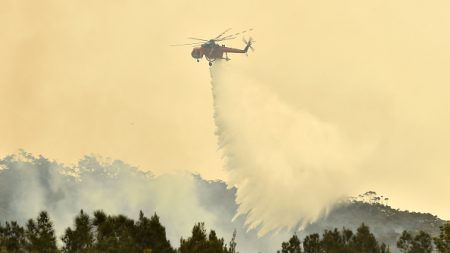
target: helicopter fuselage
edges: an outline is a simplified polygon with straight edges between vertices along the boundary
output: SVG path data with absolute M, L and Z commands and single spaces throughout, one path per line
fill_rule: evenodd
M 200 46 L 193 49 L 191 53 L 192 57 L 198 60 L 205 56 L 206 59 L 210 62 L 214 61 L 217 59 L 228 59 L 227 57 L 225 58 L 223 56 L 228 53 L 246 53 L 248 49 L 248 45 L 243 49 L 230 48 L 225 46 L 226 45 L 219 45 L 217 44 L 213 41 L 208 41 Z

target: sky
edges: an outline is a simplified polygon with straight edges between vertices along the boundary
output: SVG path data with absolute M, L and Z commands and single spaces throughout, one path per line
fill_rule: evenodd
M 171 47 L 167 45 L 190 42 L 187 37 L 212 38 L 231 26 L 235 32 L 252 28 L 256 51 L 248 56 L 232 54 L 232 64 L 290 107 L 307 112 L 319 120 L 336 126 L 348 142 L 355 146 L 367 145 L 372 148 L 353 176 L 362 182 L 353 190 L 355 194 L 373 190 L 390 197 L 391 204 L 402 209 L 431 212 L 450 220 L 450 204 L 442 199 L 449 194 L 450 140 L 449 88 L 450 74 L 447 68 L 450 58 L 450 2 L 442 0 L 426 2 L 416 0 L 372 1 L 349 0 L 337 1 L 239 1 L 235 0 L 215 2 L 199 0 L 190 1 L 134 0 L 129 1 L 5 0 L 0 3 L 0 153 L 3 157 L 21 148 L 71 165 L 87 154 L 96 154 L 122 160 L 158 174 L 182 170 L 199 173 L 206 178 L 227 180 L 228 176 L 217 142 L 209 68 L 205 61 L 198 63 L 190 56 L 191 47 Z M 244 47 L 239 38 L 226 46 Z

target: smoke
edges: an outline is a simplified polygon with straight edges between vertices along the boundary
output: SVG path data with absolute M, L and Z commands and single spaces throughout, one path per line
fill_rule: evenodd
M 173 246 L 178 247 L 180 237 L 187 238 L 196 222 L 204 222 L 208 229 L 213 229 L 228 242 L 236 229 L 239 252 L 273 252 L 277 250 L 281 242 L 290 236 L 289 232 L 258 237 L 255 231 L 247 232 L 244 224 L 245 216 L 232 220 L 237 210 L 234 187 L 227 189 L 227 185 L 222 181 L 207 181 L 198 176 L 183 172 L 173 173 L 156 176 L 118 160 L 107 159 L 97 156 L 86 156 L 73 165 L 65 165 L 41 156 L 35 156 L 24 151 L 0 159 L 0 223 L 15 220 L 24 225 L 28 219 L 36 217 L 41 210 L 48 210 L 58 237 L 62 235 L 66 228 L 73 225 L 73 219 L 81 209 L 90 214 L 96 210 L 103 210 L 108 214 L 123 214 L 136 220 L 141 209 L 147 217 L 156 213 L 165 227 L 167 236 Z
M 36 217 L 40 211 L 47 210 L 52 218 L 58 236 L 62 234 L 66 228 L 72 225 L 73 219 L 81 209 L 88 213 L 98 210 L 103 210 L 109 214 L 123 214 L 136 219 L 141 209 L 148 217 L 155 213 L 159 215 L 162 223 L 166 228 L 167 235 L 173 245 L 177 245 L 180 237 L 185 237 L 189 235 L 194 224 L 201 221 L 212 227 L 215 223 L 215 215 L 203 208 L 199 200 L 199 195 L 196 180 L 191 174 L 183 173 L 173 173 L 155 177 L 123 162 L 91 156 L 87 156 L 80 160 L 76 166 L 66 166 L 49 160 L 41 156 L 37 157 L 25 152 L 21 152 L 16 155 L 10 155 L 0 160 L 0 164 L 4 167 L 0 174 L 0 222 L 11 220 L 16 220 L 23 224 L 30 218 Z
M 326 122 L 306 111 L 296 109 L 283 102 L 275 95 L 231 64 L 216 62 L 211 69 L 212 88 L 219 146 L 224 152 L 226 164 L 229 171 L 229 184 L 237 188 L 236 200 L 239 205 L 237 216 L 247 214 L 246 224 L 249 229 L 257 229 L 261 236 L 272 230 L 289 229 L 298 224 L 302 227 L 315 220 L 328 211 L 336 201 L 350 192 L 357 183 L 352 177 L 359 165 L 370 152 L 369 145 L 361 146 L 351 143 L 335 124 Z

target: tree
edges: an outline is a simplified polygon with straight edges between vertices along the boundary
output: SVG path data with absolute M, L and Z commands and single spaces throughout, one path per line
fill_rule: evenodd
M 26 243 L 26 248 L 29 252 L 33 252 L 33 249 L 34 251 L 38 244 L 38 242 L 37 227 L 35 222 L 33 219 L 29 219 L 26 225 L 25 235 Z
M 233 232 L 233 234 L 232 238 L 229 243 L 228 253 L 239 253 L 236 250 L 237 243 L 236 242 L 236 233 L 237 235 L 236 228 Z
M 357 232 L 353 238 L 353 249 L 361 253 L 378 253 L 380 250 L 378 243 L 375 237 L 370 231 L 369 227 L 367 226 L 363 223 L 357 230 Z
M 119 253 L 123 252 L 132 253 L 142 252 L 139 248 L 135 240 L 135 231 L 134 220 L 132 220 L 123 215 L 113 216 L 108 216 L 102 211 L 95 211 L 94 214 L 93 224 L 96 231 L 96 242 L 95 249 L 100 252 L 105 253 Z
M 433 250 L 432 237 L 427 233 L 423 231 L 420 231 L 414 238 L 414 240 L 412 242 L 412 248 L 410 252 L 411 253 L 431 253 Z
M 315 233 L 307 236 L 306 236 L 303 242 L 303 248 L 305 253 L 320 253 L 321 251 L 321 244 L 319 234 Z
M 354 236 L 353 231 L 345 228 L 343 228 L 341 232 L 342 243 L 345 245 L 350 245 L 352 242 L 352 240 Z
M 1 251 L 4 247 L 5 237 L 4 233 L 5 234 L 4 230 L 5 230 L 0 221 L 0 252 L 3 252 Z
M 413 242 L 412 244 L 413 239 L 411 235 L 411 234 L 406 231 L 403 231 L 400 237 L 397 242 L 397 248 L 399 248 L 401 252 L 406 253 L 410 252 L 413 246 Z
M 339 229 L 335 229 L 333 230 L 325 230 L 323 234 L 322 235 L 322 239 L 320 245 L 322 251 L 328 253 L 349 252 L 349 247 L 345 245 L 342 239 L 341 233 L 337 230 Z
M 198 223 L 193 227 L 191 236 L 187 239 L 183 239 L 183 238 L 180 239 L 180 243 L 179 252 L 182 253 L 189 253 L 200 252 L 200 248 L 201 249 L 206 247 L 207 239 L 206 230 L 204 226 L 204 223 Z
M 390 253 L 390 251 L 389 246 L 388 246 L 383 242 L 380 247 L 380 253 Z
M 15 252 L 13 253 L 25 252 L 25 235 L 24 228 L 18 225 L 18 223 L 14 221 L 10 222 L 6 222 L 5 224 L 5 228 L 0 226 L 0 249 L 4 249 L 8 252 Z
M 401 252 L 406 253 L 431 253 L 433 250 L 432 237 L 427 233 L 423 231 L 420 231 L 417 235 L 413 237 L 408 231 L 403 231 L 401 236 L 400 237 L 397 242 L 397 246 L 400 250 Z
M 160 224 L 159 218 L 156 213 L 149 219 L 145 217 L 142 211 L 140 211 L 139 220 L 136 222 L 135 239 L 141 251 L 146 249 L 150 249 L 154 253 L 174 253 L 175 251 L 172 247 L 169 240 L 167 240 L 166 235 L 165 227 Z
M 438 237 L 433 238 L 435 244 L 437 249 L 440 253 L 450 253 L 450 222 L 447 222 L 447 223 L 441 226 L 440 229 L 440 233 Z
M 53 224 L 50 219 L 46 210 L 39 213 L 36 223 L 32 218 L 28 221 L 25 233 L 27 247 L 28 251 L 32 252 L 47 253 L 52 253 L 57 252 L 56 239 Z
M 207 249 L 205 252 L 219 253 L 221 252 L 225 253 L 228 252 L 228 249 L 227 249 L 223 238 L 219 238 L 214 230 L 210 230 L 207 243 Z
M 214 230 L 210 231 L 209 235 L 207 235 L 204 223 L 197 223 L 193 228 L 191 237 L 185 239 L 181 238 L 180 242 L 180 246 L 178 252 L 181 253 L 227 253 L 228 250 L 224 242 L 223 238 L 218 238 Z
M 301 243 L 299 239 L 295 233 L 290 239 L 288 242 L 283 242 L 282 245 L 281 253 L 302 253 L 301 247 Z M 278 252 L 280 252 L 279 250 Z
M 84 210 L 80 210 L 80 214 L 76 217 L 74 223 L 75 227 L 73 231 L 70 227 L 66 229 L 65 233 L 61 238 L 64 244 L 62 248 L 62 252 L 73 253 L 83 253 L 88 252 L 93 249 L 94 243 L 94 239 L 93 226 L 89 216 L 82 211 Z

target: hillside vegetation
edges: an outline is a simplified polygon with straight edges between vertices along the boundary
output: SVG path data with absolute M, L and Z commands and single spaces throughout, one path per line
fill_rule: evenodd
M 273 252 L 279 248 L 280 243 L 295 233 L 301 238 L 305 238 L 308 234 L 321 233 L 325 230 L 329 230 L 346 228 L 355 231 L 363 223 L 370 227 L 373 234 L 381 241 L 395 251 L 396 242 L 404 230 L 410 231 L 414 234 L 423 231 L 433 236 L 439 235 L 439 227 L 446 222 L 433 215 L 399 210 L 389 207 L 384 199 L 369 191 L 360 198 L 345 200 L 334 207 L 328 215 L 305 227 L 303 231 L 291 230 L 282 230 L 276 234 L 271 233 L 259 238 L 255 230 L 247 231 L 244 215 L 233 220 L 237 207 L 234 188 L 229 188 L 223 181 L 207 181 L 196 175 L 187 174 L 179 175 L 154 176 L 149 172 L 142 171 L 121 161 L 104 159 L 93 156 L 86 156 L 74 165 L 68 166 L 41 156 L 34 156 L 24 151 L 18 153 L 0 159 L 0 221 L 16 221 L 20 224 L 24 224 L 43 209 L 52 215 L 56 233 L 61 234 L 73 223 L 72 219 L 82 209 L 87 213 L 92 213 L 97 210 L 104 210 L 109 213 L 134 217 L 141 210 L 145 213 L 157 213 L 167 229 L 167 237 L 175 246 L 179 244 L 179 238 L 186 236 L 197 222 L 204 222 L 230 241 L 233 236 L 233 231 L 237 232 L 236 240 L 240 242 L 240 249 L 244 252 L 252 251 Z

